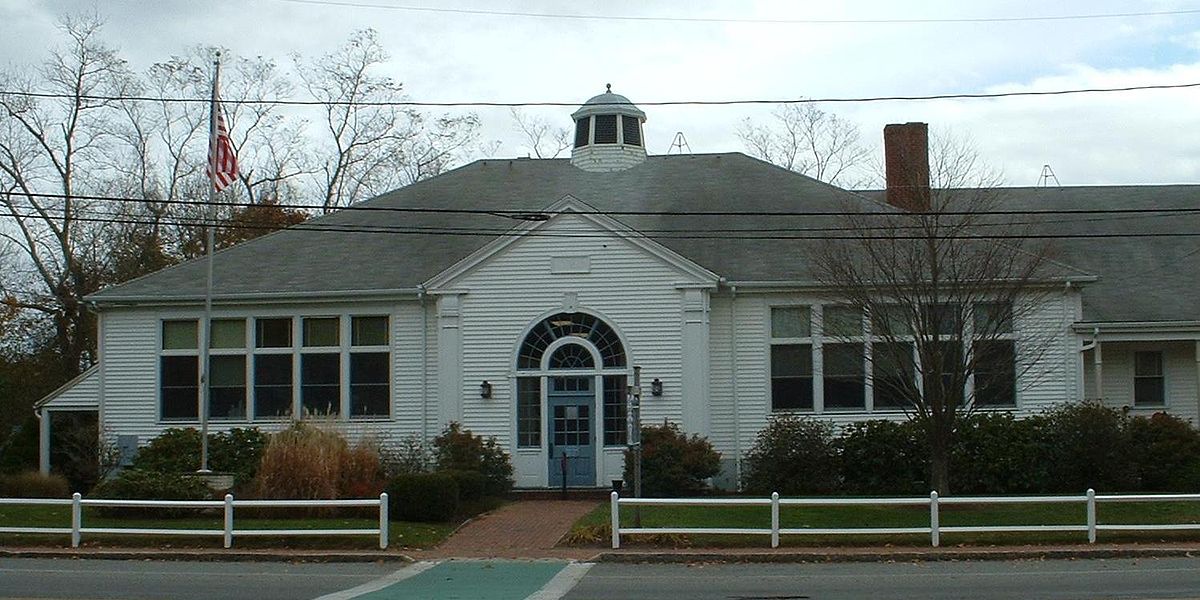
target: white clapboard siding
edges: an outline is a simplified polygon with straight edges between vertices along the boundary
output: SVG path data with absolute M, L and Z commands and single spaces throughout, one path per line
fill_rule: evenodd
M 1103 400 L 1106 405 L 1117 407 L 1130 407 L 1130 414 L 1145 416 L 1162 411 L 1187 419 L 1194 423 L 1200 423 L 1198 411 L 1197 367 L 1195 352 L 1195 341 L 1145 342 L 1102 342 L 1102 354 Z M 1154 407 L 1134 407 L 1134 353 L 1141 351 L 1162 351 L 1163 361 L 1166 405 Z M 1094 394 L 1095 386 L 1091 352 L 1085 356 L 1084 374 L 1089 395 Z
M 1073 297 L 1062 294 L 1053 294 L 1028 301 L 1029 308 L 1019 310 L 1013 327 L 1017 337 L 1017 370 L 1018 374 L 1017 395 L 1017 415 L 1037 414 L 1057 404 L 1081 399 L 1076 375 L 1080 359 L 1077 338 L 1069 328 L 1074 321 Z
M 643 396 L 644 422 L 679 421 L 682 360 L 682 292 L 677 286 L 688 277 L 678 269 L 632 243 L 612 237 L 533 237 L 522 239 L 479 264 L 454 282 L 453 288 L 464 290 L 461 315 L 463 423 L 477 433 L 494 436 L 507 448 L 512 442 L 515 402 L 510 379 L 515 370 L 516 351 L 527 328 L 548 314 L 563 309 L 568 294 L 574 294 L 577 308 L 599 314 L 622 335 L 629 364 L 642 366 L 644 388 L 654 377 L 663 380 L 663 397 Z M 549 234 L 600 230 L 594 223 L 575 215 L 562 215 L 542 229 Z M 586 272 L 552 272 L 552 261 L 562 257 L 587 257 Z M 484 379 L 494 384 L 492 399 L 480 399 L 478 385 Z
M 99 403 L 99 384 L 100 380 L 98 367 L 91 367 L 39 401 L 38 408 L 43 408 L 51 410 L 97 410 Z

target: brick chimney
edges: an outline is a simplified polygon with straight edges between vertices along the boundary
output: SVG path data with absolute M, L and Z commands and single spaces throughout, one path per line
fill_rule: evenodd
M 930 204 L 930 171 L 928 153 L 928 124 L 918 122 L 910 122 L 902 124 L 887 124 L 884 129 L 885 168 L 886 178 L 886 201 L 891 205 L 910 211 L 923 211 L 928 209 Z

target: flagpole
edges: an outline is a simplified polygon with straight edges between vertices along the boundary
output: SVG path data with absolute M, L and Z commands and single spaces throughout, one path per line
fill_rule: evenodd
M 200 410 L 201 432 L 201 454 L 200 473 L 209 473 L 208 454 L 208 424 L 210 408 L 210 359 L 213 282 L 213 251 L 215 243 L 214 227 L 215 219 L 215 202 L 217 163 L 217 114 L 218 90 L 220 71 L 220 52 L 218 51 L 214 60 L 210 114 L 208 203 L 206 209 L 208 215 L 206 219 L 206 279 L 204 313 L 200 338 L 201 350 L 201 393 Z

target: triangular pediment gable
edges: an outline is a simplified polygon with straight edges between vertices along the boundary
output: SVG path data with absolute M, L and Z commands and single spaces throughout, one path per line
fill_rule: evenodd
M 630 244 L 679 273 L 681 284 L 696 285 L 716 285 L 720 277 L 716 274 L 658 243 L 631 227 L 610 216 L 604 214 L 592 206 L 570 195 L 543 209 L 544 220 L 537 220 L 530 214 L 531 220 L 518 225 L 468 256 L 446 269 L 423 284 L 424 289 L 431 291 L 453 287 L 458 280 L 505 253 L 507 249 L 553 226 L 556 222 L 568 216 L 581 218 L 600 231 L 610 233 L 612 237 Z

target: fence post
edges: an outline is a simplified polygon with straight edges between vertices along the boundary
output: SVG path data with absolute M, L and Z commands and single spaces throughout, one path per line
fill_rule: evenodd
M 226 549 L 231 548 L 233 537 L 233 495 L 227 493 L 224 498 L 224 530 L 223 544 Z
M 933 547 L 938 547 L 940 544 L 938 492 L 931 490 L 930 497 L 930 513 L 931 535 L 931 543 Z
M 81 494 L 77 492 L 72 495 L 71 516 L 71 526 L 72 530 L 71 537 L 71 543 L 72 547 L 79 547 L 81 539 L 81 523 L 82 519 L 81 498 Z
M 771 547 L 776 549 L 779 545 L 780 531 L 780 505 L 778 492 L 773 492 L 771 498 Z
M 1087 530 L 1089 543 L 1095 543 L 1097 536 L 1097 518 L 1095 493 L 1094 489 L 1090 488 L 1086 491 L 1087 503 Z
M 611 545 L 612 549 L 619 549 L 620 545 L 619 518 L 619 492 L 613 491 L 610 496 Z
M 379 538 L 379 546 L 381 550 L 387 549 L 389 541 L 389 514 L 388 493 L 382 492 L 379 498 L 380 505 L 379 510 L 379 527 L 380 531 Z

